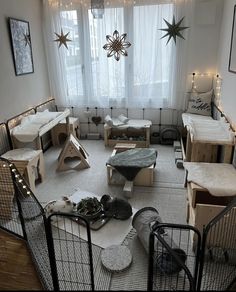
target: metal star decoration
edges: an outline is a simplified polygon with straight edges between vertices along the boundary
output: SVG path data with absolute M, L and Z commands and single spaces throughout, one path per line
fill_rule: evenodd
M 128 56 L 126 49 L 127 48 L 131 46 L 131 43 L 130 43 L 126 41 L 125 42 L 127 34 L 125 33 L 121 35 L 119 35 L 119 33 L 116 29 L 113 33 L 113 36 L 109 35 L 106 36 L 106 39 L 108 43 L 103 46 L 104 50 L 108 50 L 107 55 L 107 57 L 110 57 L 114 55 L 114 58 L 117 60 L 115 61 L 119 61 L 120 57 L 120 55 L 127 56 Z
M 59 39 L 54 40 L 55 42 L 59 42 L 59 48 L 60 48 L 62 44 L 68 49 L 67 44 L 68 41 L 73 41 L 67 38 L 67 36 L 68 36 L 70 32 L 68 32 L 68 33 L 64 35 L 63 31 L 61 28 L 61 33 L 60 35 L 55 32 L 55 33 L 58 38 Z
M 165 31 L 167 32 L 161 39 L 167 36 L 169 36 L 168 40 L 166 44 L 168 44 L 168 43 L 172 37 L 173 37 L 175 44 L 176 42 L 176 38 L 177 36 L 183 39 L 185 38 L 181 35 L 180 31 L 184 30 L 190 27 L 182 27 L 180 26 L 184 18 L 184 17 L 179 21 L 176 24 L 175 21 L 175 16 L 173 16 L 172 24 L 171 24 L 164 19 L 165 23 L 167 24 L 168 28 L 162 29 L 159 30 Z

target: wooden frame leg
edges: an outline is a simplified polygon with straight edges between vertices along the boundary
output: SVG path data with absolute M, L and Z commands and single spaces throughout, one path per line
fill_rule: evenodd
M 42 183 L 43 180 L 44 182 L 45 176 L 45 165 L 43 153 L 41 152 L 39 155 L 38 168 L 38 172 Z

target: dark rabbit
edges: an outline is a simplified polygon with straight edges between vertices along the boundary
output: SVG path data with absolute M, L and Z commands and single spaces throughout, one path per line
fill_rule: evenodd
M 118 198 L 113 198 L 109 195 L 106 195 L 106 194 L 102 196 L 100 202 L 102 203 L 104 211 L 105 216 L 110 217 L 112 217 L 116 219 L 125 220 L 131 217 L 132 215 L 132 208 L 130 204 L 126 200 Z

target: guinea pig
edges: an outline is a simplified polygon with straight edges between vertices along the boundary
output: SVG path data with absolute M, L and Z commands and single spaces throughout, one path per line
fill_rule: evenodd
M 66 213 L 72 213 L 74 210 L 76 206 L 76 203 L 72 202 L 67 196 L 63 196 L 62 199 L 58 200 L 55 200 L 48 202 L 44 208 L 44 210 L 46 214 L 47 217 L 53 213 L 57 212 Z

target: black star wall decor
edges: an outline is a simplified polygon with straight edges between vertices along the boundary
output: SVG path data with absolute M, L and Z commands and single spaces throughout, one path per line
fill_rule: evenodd
M 167 36 L 169 36 L 169 37 L 166 44 L 168 44 L 168 43 L 172 37 L 173 37 L 175 44 L 176 42 L 176 38 L 179 37 L 183 39 L 185 39 L 184 38 L 180 32 L 190 27 L 182 27 L 180 26 L 184 18 L 183 16 L 176 24 L 175 21 L 175 16 L 173 16 L 172 24 L 167 21 L 164 18 L 165 23 L 167 24 L 168 28 L 160 29 L 160 30 L 168 32 L 161 38 L 161 39 Z
M 67 41 L 68 42 L 73 40 L 68 39 L 67 37 L 69 34 L 69 32 L 64 35 L 62 28 L 61 30 L 61 34 L 59 34 L 55 32 L 55 33 L 58 38 L 59 39 L 54 40 L 55 42 L 59 42 L 59 48 L 60 48 L 62 44 L 68 49 L 67 45 Z

